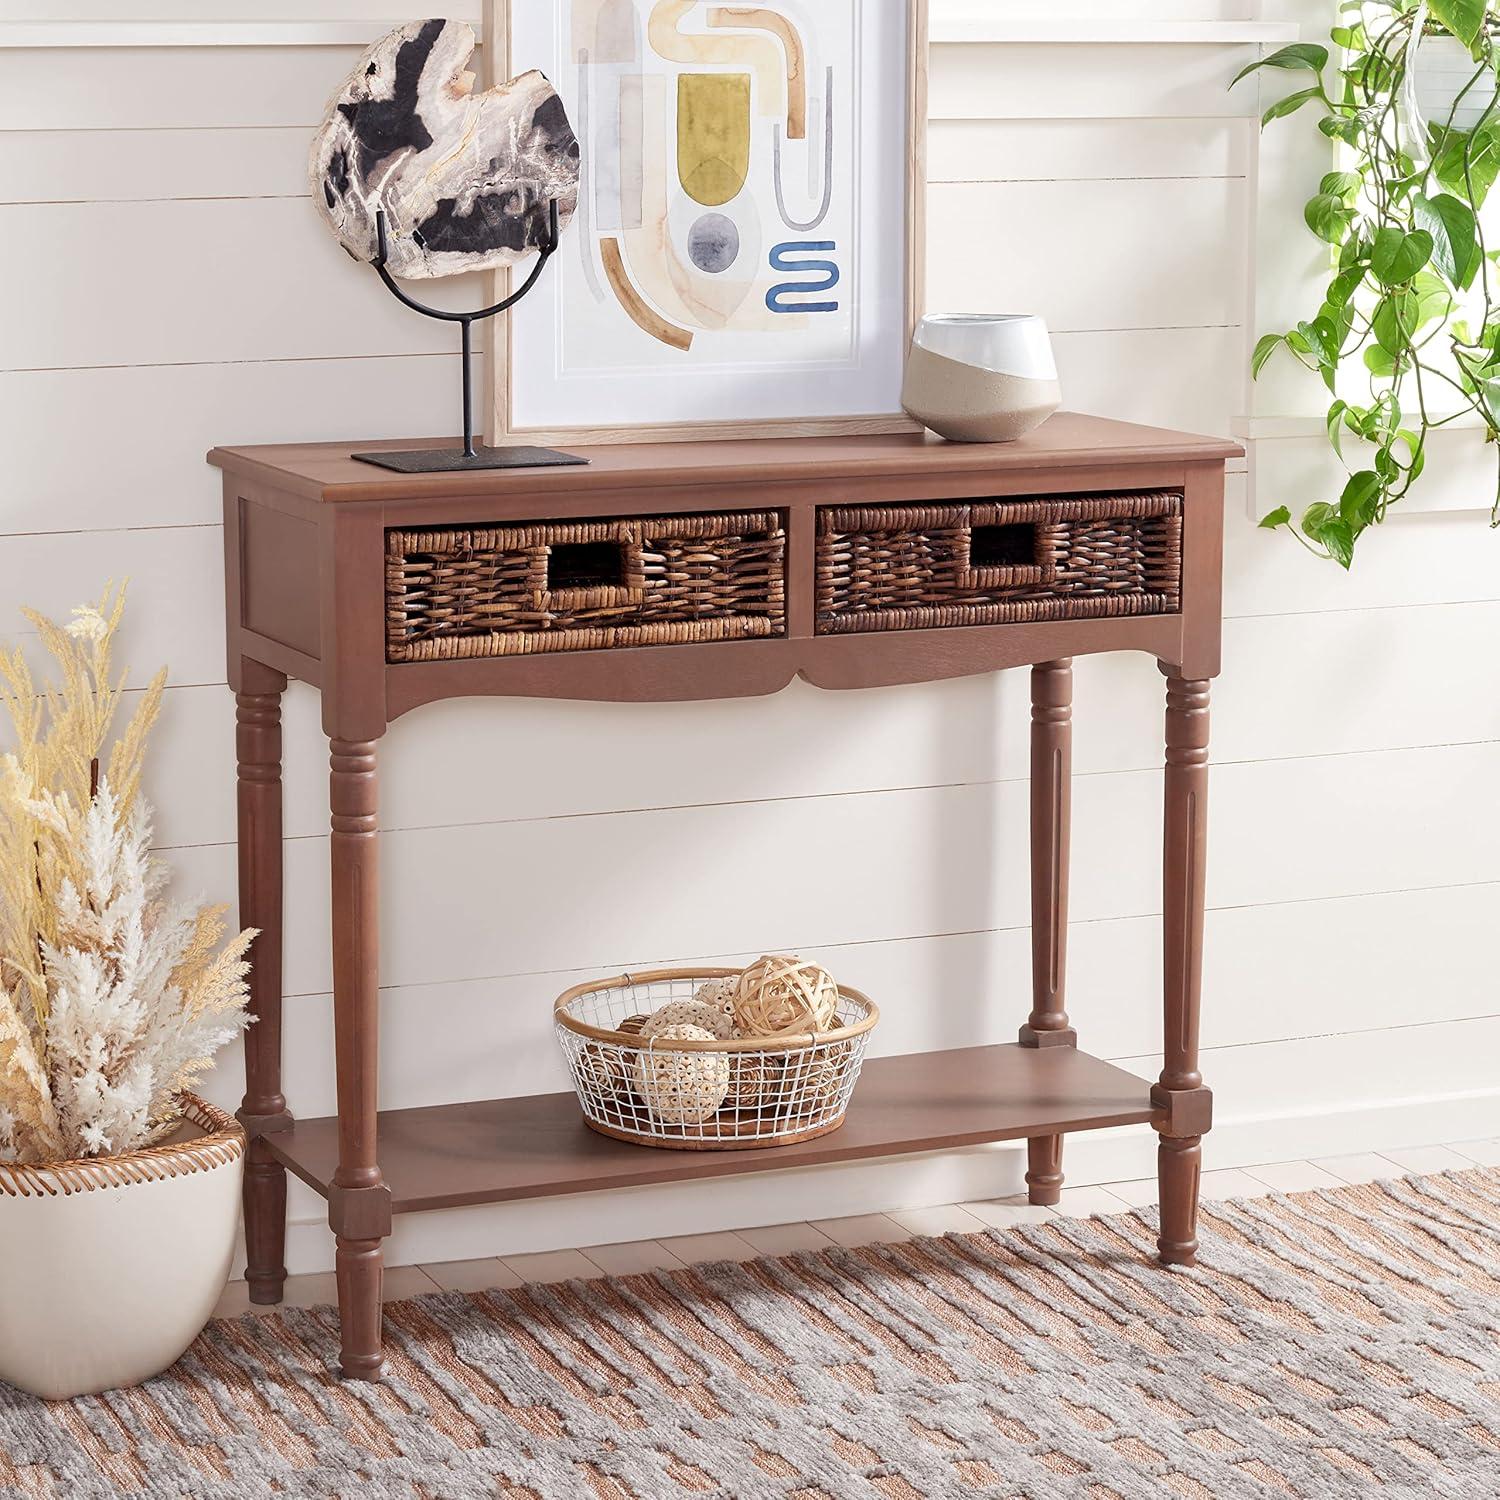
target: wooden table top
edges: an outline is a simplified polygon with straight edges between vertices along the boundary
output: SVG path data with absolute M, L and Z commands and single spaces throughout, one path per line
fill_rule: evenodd
M 641 483 L 722 484 L 744 480 L 793 481 L 835 471 L 846 478 L 1052 469 L 1158 461 L 1213 462 L 1241 456 L 1244 449 L 1230 440 L 1167 430 L 1061 411 L 1028 436 L 1010 443 L 978 444 L 949 443 L 928 433 L 784 439 L 758 438 L 694 442 L 582 445 L 573 450 L 589 459 L 589 465 L 406 476 L 351 459 L 351 451 L 459 445 L 457 439 L 414 439 L 213 448 L 207 461 L 248 480 L 328 503 L 443 496 L 572 493 L 584 490 L 631 488 Z

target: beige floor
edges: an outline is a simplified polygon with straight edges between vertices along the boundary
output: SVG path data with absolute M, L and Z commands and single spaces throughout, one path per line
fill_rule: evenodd
M 663 1239 L 449 1263 L 389 1268 L 385 1274 L 384 1295 L 390 1301 L 442 1289 L 467 1291 L 606 1274 L 619 1275 L 716 1259 L 746 1259 L 801 1250 L 897 1241 L 915 1236 L 1000 1228 L 1050 1217 L 1104 1214 L 1156 1203 L 1155 1178 L 1065 1189 L 1056 1208 L 1038 1208 L 1014 1198 Z M 1386 1177 L 1500 1164 L 1500 1139 L 1494 1139 L 1205 1172 L 1201 1191 L 1208 1198 L 1244 1197 L 1364 1182 Z M 332 1272 L 290 1277 L 285 1288 L 285 1305 L 307 1306 L 336 1301 Z M 236 1316 L 247 1311 L 269 1312 L 275 1309 L 250 1305 L 243 1280 L 228 1285 L 215 1315 Z

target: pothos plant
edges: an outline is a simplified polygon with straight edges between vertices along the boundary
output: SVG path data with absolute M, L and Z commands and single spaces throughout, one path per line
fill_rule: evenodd
M 1233 82 L 1264 68 L 1303 74 L 1298 87 L 1265 110 L 1263 125 L 1308 107 L 1320 112 L 1319 130 L 1341 146 L 1339 169 L 1326 174 L 1303 210 L 1306 226 L 1330 247 L 1330 274 L 1321 305 L 1295 328 L 1262 336 L 1253 353 L 1253 376 L 1282 350 L 1320 377 L 1328 391 L 1327 436 L 1349 472 L 1341 494 L 1308 505 L 1297 525 L 1284 505 L 1262 518 L 1261 527 L 1285 527 L 1310 549 L 1349 568 L 1358 539 L 1410 491 L 1422 474 L 1432 432 L 1475 415 L 1497 458 L 1493 521 L 1500 522 L 1500 249 L 1488 245 L 1481 211 L 1500 171 L 1500 110 L 1497 106 L 1497 0 L 1345 0 L 1330 38 L 1341 55 L 1330 71 L 1330 49 L 1310 43 L 1287 46 L 1243 70 Z M 1422 120 L 1415 106 L 1414 69 L 1418 47 L 1443 34 L 1455 37 L 1469 52 L 1474 69 L 1441 119 Z M 1465 102 L 1483 106 L 1476 119 L 1457 126 Z

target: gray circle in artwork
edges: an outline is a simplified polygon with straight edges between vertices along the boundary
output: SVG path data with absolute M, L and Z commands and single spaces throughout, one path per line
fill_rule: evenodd
M 739 231 L 734 221 L 721 213 L 706 213 L 697 219 L 691 227 L 688 236 L 688 252 L 693 264 L 703 271 L 715 274 L 726 271 L 736 260 L 740 247 Z

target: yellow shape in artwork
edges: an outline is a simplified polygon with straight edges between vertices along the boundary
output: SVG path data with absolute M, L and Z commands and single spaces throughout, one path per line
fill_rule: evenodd
M 750 146 L 750 76 L 746 74 L 684 74 L 678 76 L 677 145 L 679 179 L 688 195 L 703 206 L 718 206 L 735 197 L 744 185 L 748 170 Z
M 647 29 L 651 48 L 664 60 L 707 66 L 734 66 L 748 69 L 757 77 L 758 111 L 765 117 L 785 117 L 787 110 L 787 64 L 779 47 L 767 36 L 752 32 L 719 34 L 679 31 L 679 25 L 699 0 L 657 0 L 648 17 Z

